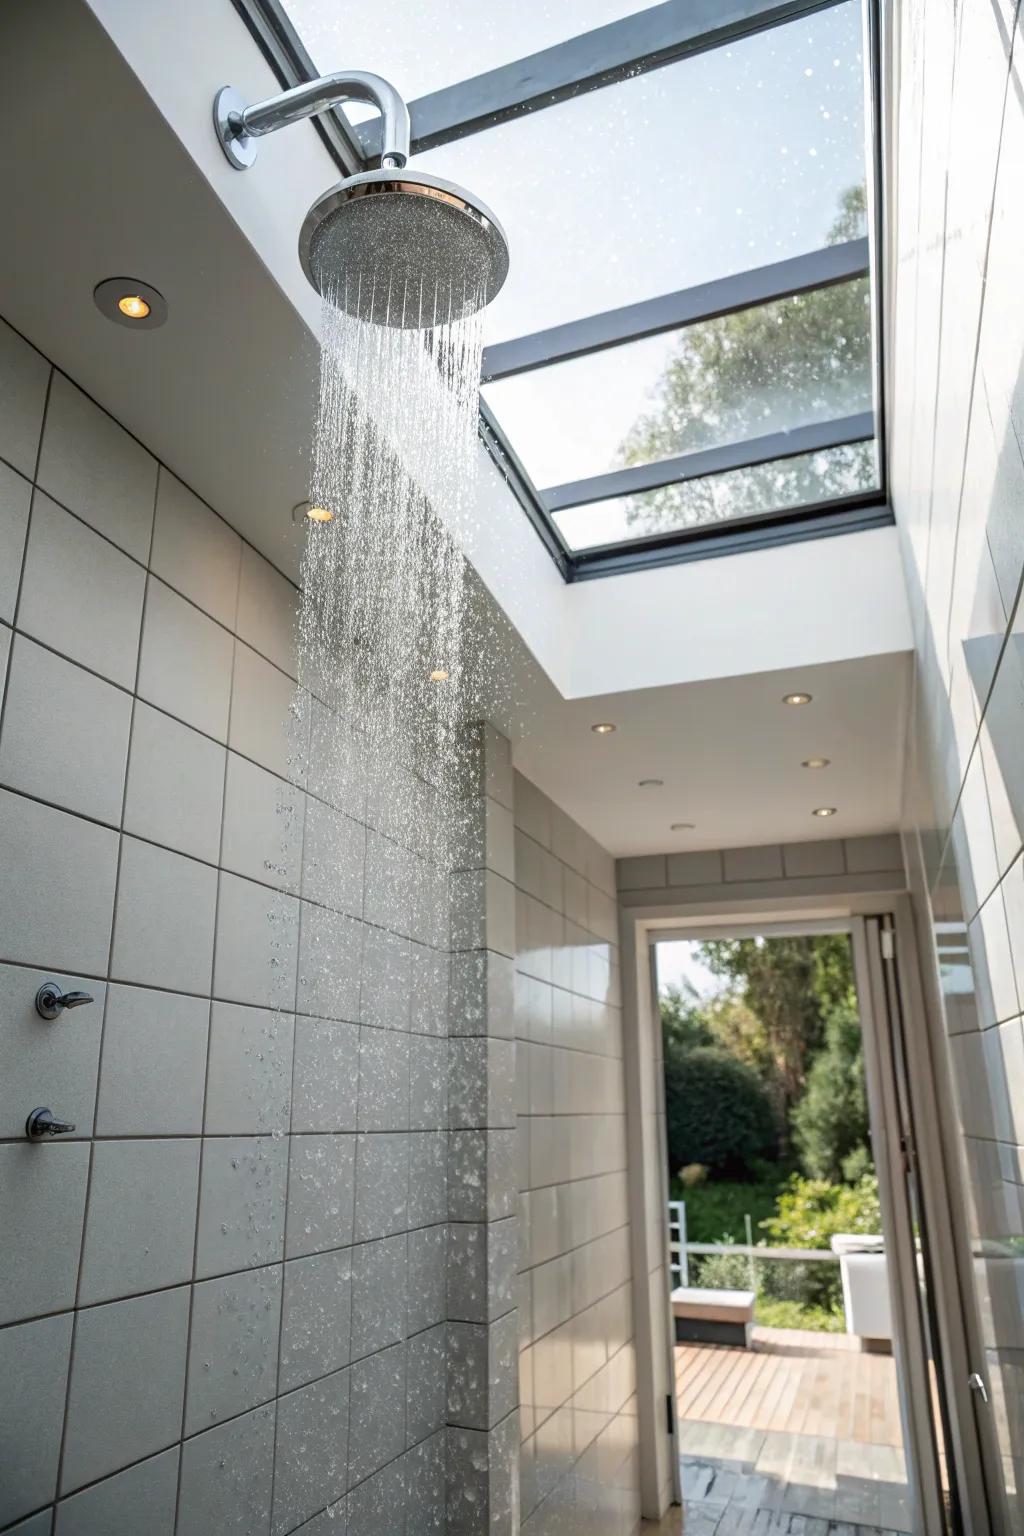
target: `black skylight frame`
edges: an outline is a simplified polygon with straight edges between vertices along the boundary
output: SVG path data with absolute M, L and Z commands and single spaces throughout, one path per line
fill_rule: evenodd
M 872 248 L 879 249 L 881 215 L 878 0 L 867 0 L 870 151 L 868 159 L 874 239 L 860 238 L 490 346 L 484 353 L 483 382 L 509 377 L 617 345 L 859 277 L 870 276 L 875 365 L 874 410 L 618 471 L 553 488 L 542 498 L 484 399 L 480 403 L 480 436 L 567 582 L 886 525 L 893 521 L 887 498 L 882 379 L 882 294 Z M 665 0 L 660 4 L 410 102 L 413 155 L 841 3 L 845 0 Z M 820 450 L 871 440 L 877 444 L 878 489 L 796 508 L 685 528 L 572 552 L 551 517 L 553 511 Z M 283 85 L 287 88 L 320 74 L 279 0 L 232 0 Z M 352 125 L 339 108 L 314 120 L 318 131 L 345 177 L 378 165 L 376 123 Z

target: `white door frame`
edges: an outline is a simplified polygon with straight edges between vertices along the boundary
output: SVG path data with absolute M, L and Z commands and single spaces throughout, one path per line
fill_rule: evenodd
M 888 1275 L 892 1296 L 907 1465 L 917 1531 L 926 1536 L 941 1530 L 940 1493 L 927 1393 L 928 1371 L 919 1321 L 917 1264 L 907 1217 L 888 1003 L 881 958 L 865 920 L 887 917 L 895 938 L 903 1026 L 919 1069 L 921 1052 L 928 1055 L 927 1068 L 912 1085 L 921 1158 L 918 1174 L 925 1209 L 949 1212 L 954 1199 L 942 1161 L 930 1143 L 938 1137 L 935 1085 L 921 991 L 913 915 L 909 897 L 889 892 L 845 898 L 783 896 L 711 911 L 687 905 L 621 909 L 629 1189 L 634 1287 L 642 1513 L 656 1520 L 679 1498 L 678 1453 L 674 1431 L 674 1343 L 671 1326 L 667 1217 L 668 1172 L 664 1130 L 664 1088 L 654 954 L 656 943 L 669 939 L 846 932 L 851 935 L 873 1119 L 873 1144 L 886 1230 L 894 1247 Z M 950 1418 L 959 1420 L 964 1408 L 971 1412 L 962 1296 L 956 1282 L 964 1233 L 949 1219 L 929 1224 L 933 1284 Z M 965 1536 L 992 1536 L 983 1498 L 978 1439 L 960 1422 L 947 1449 L 960 1490 Z

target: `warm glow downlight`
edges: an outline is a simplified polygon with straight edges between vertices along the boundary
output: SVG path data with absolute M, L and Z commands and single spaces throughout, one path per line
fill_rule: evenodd
M 447 669 L 440 667 L 430 672 L 430 681 L 437 683 L 446 682 L 449 678 L 449 673 Z
M 120 312 L 129 319 L 144 319 L 151 313 L 151 306 L 140 294 L 126 294 L 118 299 L 117 306 Z
M 307 507 L 305 515 L 309 521 L 320 523 L 326 523 L 332 521 L 334 516 L 333 512 L 328 508 L 311 505 Z

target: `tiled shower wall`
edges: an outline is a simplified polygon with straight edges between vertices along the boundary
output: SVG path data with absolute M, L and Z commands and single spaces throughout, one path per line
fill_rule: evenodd
M 1020 272 L 1024 233 L 1024 43 L 1016 0 L 966 0 L 957 6 L 915 0 L 898 8 L 891 295 L 894 375 L 890 414 L 892 489 L 914 614 L 917 663 L 915 722 L 907 778 L 908 862 L 933 931 L 944 999 L 945 1033 L 958 1114 L 953 1136 L 966 1174 L 974 1287 L 981 1346 L 973 1365 L 987 1381 L 989 1405 L 975 1404 L 992 1451 L 989 1481 L 1009 1502 L 994 1528 L 1024 1529 L 1024 946 L 1024 610 L 1020 604 L 1024 549 L 1024 286 Z
M 635 1359 L 626 1178 L 625 1099 L 614 860 L 528 780 L 515 774 L 516 975 L 515 1016 L 520 1211 L 519 1342 L 522 1522 L 530 1536 L 583 1532 L 590 1536 L 630 1536 L 639 1520 Z
M 486 1486 L 503 1442 L 488 1442 L 490 1314 L 478 1298 L 473 1242 L 491 1213 L 472 1201 L 496 1145 L 481 1101 L 481 1059 L 464 1052 L 453 1097 L 464 1139 L 448 1148 L 448 907 L 396 807 L 416 804 L 412 776 L 398 763 L 379 773 L 352 736 L 344 762 L 321 751 L 326 716 L 315 700 L 292 727 L 294 588 L 237 534 L 11 329 L 0 325 L 0 850 L 0 1527 L 35 1536 L 202 1536 L 417 1532 L 445 1529 L 445 1423 L 453 1424 L 455 1486 L 475 1490 L 448 1530 L 509 1529 L 511 1479 L 489 1503 Z M 460 945 L 471 972 L 485 944 L 474 839 L 460 896 Z M 52 978 L 95 999 L 47 1024 L 33 1010 L 39 983 Z M 71 1136 L 36 1146 L 23 1140 L 26 1115 L 41 1104 L 77 1127 Z M 483 1035 L 500 1014 L 463 987 L 464 1033 Z M 448 1285 L 449 1183 L 463 1245 Z M 470 787 L 469 830 L 483 817 L 484 783 Z M 504 1418 L 516 1402 L 510 1354 Z M 511 938 L 505 938 L 508 1008 L 511 1017 Z

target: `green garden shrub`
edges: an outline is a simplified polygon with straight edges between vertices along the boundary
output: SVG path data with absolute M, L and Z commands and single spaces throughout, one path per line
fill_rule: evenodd
M 756 1160 L 772 1151 L 777 1143 L 777 1127 L 769 1093 L 756 1073 L 724 1052 L 710 1047 L 702 1047 L 665 1055 L 667 1129 L 670 1167 L 679 1168 L 696 1162 L 705 1165 L 710 1173 L 730 1177 L 748 1176 Z

